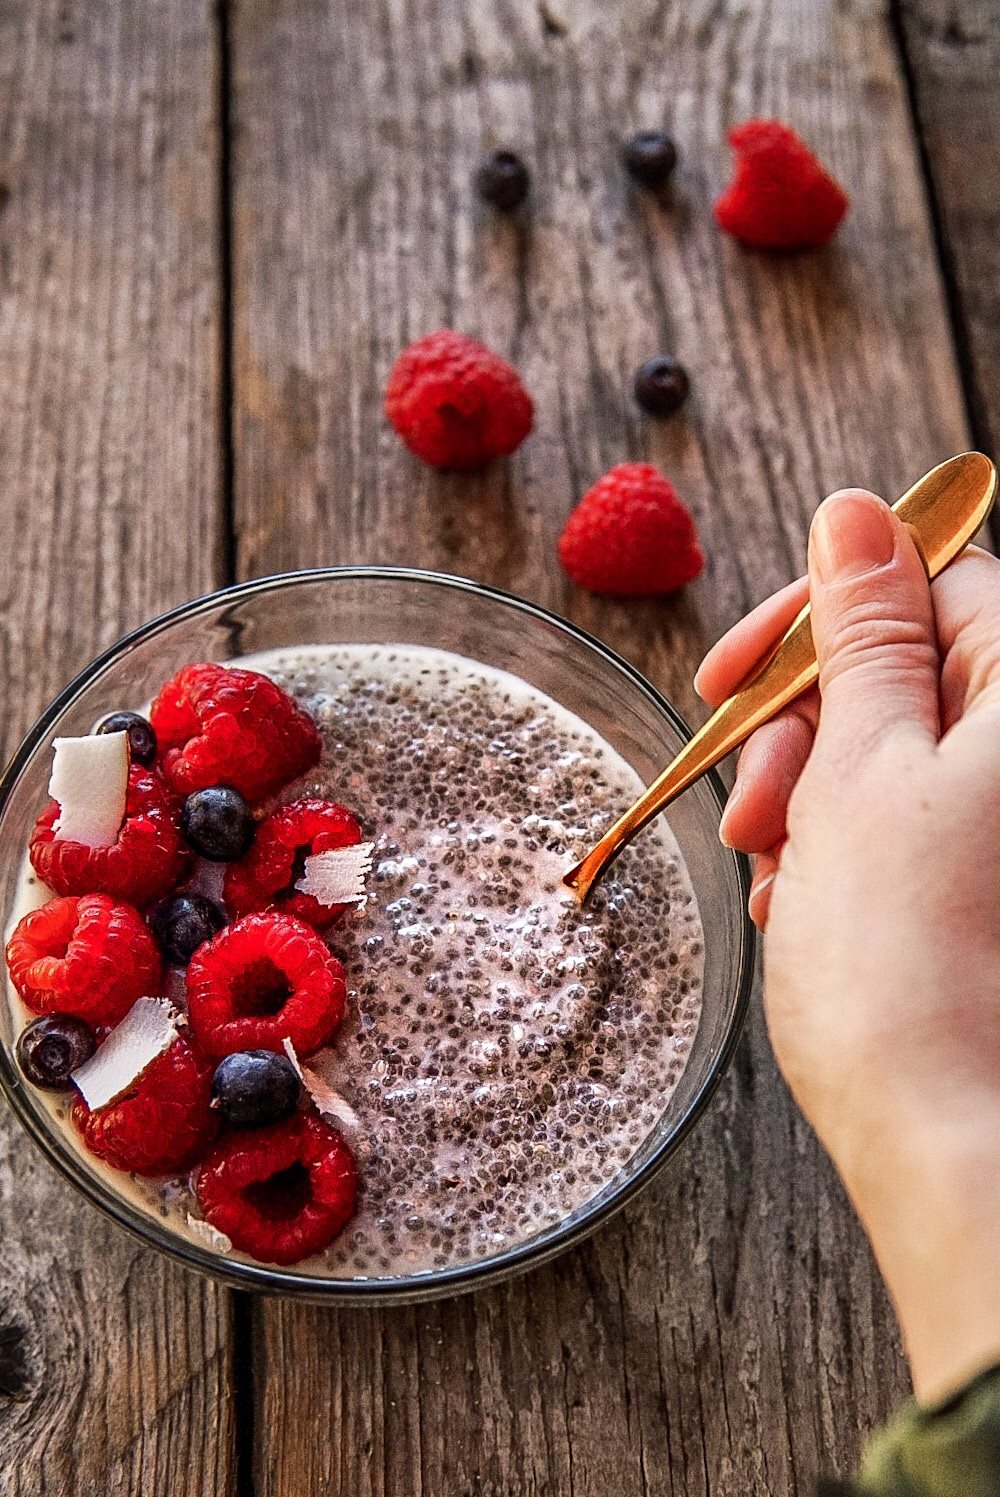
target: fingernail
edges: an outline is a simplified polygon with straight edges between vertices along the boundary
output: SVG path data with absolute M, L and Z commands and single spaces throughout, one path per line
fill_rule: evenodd
M 731 814 L 742 798 L 744 793 L 744 787 L 738 776 L 729 795 L 720 820 L 719 831 L 719 837 L 724 846 L 731 847 L 732 845 L 727 839 L 727 823 Z
M 823 503 L 815 515 L 810 535 L 810 553 L 821 581 L 828 583 L 859 577 L 884 567 L 892 560 L 895 549 L 895 533 L 889 508 L 874 496 L 847 493 L 832 496 Z

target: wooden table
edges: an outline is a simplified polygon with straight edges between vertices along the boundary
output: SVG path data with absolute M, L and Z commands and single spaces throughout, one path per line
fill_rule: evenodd
M 632 659 L 693 715 L 692 665 L 727 624 L 803 567 L 807 521 L 823 492 L 851 480 L 893 495 L 936 459 L 999 434 L 1000 45 L 986 0 L 333 0 L 114 0 L 0 0 L 0 485 L 3 558 L 0 648 L 8 751 L 54 691 L 100 647 L 154 612 L 234 578 L 325 562 L 423 563 L 494 581 L 563 611 Z M 904 1395 L 907 1379 L 886 1297 L 836 1179 L 778 1079 L 757 1011 L 727 1080 L 692 1142 L 644 1199 L 585 1246 L 516 1284 L 452 1302 L 385 1313 L 323 1311 L 226 1293 L 140 1249 L 59 1181 L 9 1118 L 0 1127 L 0 1489 L 1 1496 L 464 1497 L 809 1494 L 815 1470 L 849 1471 L 865 1434 Z M 471 478 L 432 475 L 407 455 L 380 415 L 380 393 L 393 356 L 411 337 L 445 323 L 479 334 L 517 361 L 538 404 L 537 432 L 512 463 Z M 693 504 L 710 563 L 681 601 L 615 606 L 573 591 L 553 563 L 554 540 L 575 497 L 613 461 L 641 457 L 660 463 Z M 780 260 L 746 254 L 715 232 L 709 205 L 728 171 L 725 126 L 752 113 L 776 113 L 797 125 L 850 188 L 855 205 L 834 248 L 822 255 Z M 524 222 L 497 221 L 473 201 L 469 174 L 484 143 L 517 145 L 534 164 L 536 200 Z M 684 155 L 669 208 L 630 190 L 616 161 L 618 135 L 668 120 Z M 691 369 L 695 392 L 685 416 L 660 425 L 641 420 L 626 394 L 634 366 L 666 348 Z

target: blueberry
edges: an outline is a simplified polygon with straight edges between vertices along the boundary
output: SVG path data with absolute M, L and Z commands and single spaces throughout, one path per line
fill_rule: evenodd
M 524 161 L 514 152 L 498 149 L 482 159 L 475 173 L 475 187 L 481 198 L 495 208 L 504 212 L 510 212 L 517 208 L 526 198 L 530 187 L 530 173 Z
M 223 928 L 226 922 L 223 912 L 210 899 L 195 893 L 177 895 L 157 905 L 148 916 L 149 924 L 168 961 L 177 966 L 186 966 L 197 949 Z
M 652 189 L 662 188 L 672 175 L 678 159 L 677 147 L 671 138 L 660 131 L 649 130 L 636 133 L 625 142 L 622 149 L 622 156 L 625 167 L 634 180 L 643 186 Z
M 196 791 L 185 800 L 181 813 L 181 830 L 188 843 L 205 858 L 215 861 L 230 862 L 241 858 L 253 842 L 255 824 L 249 805 L 236 790 L 228 786 L 222 785 Z
M 71 1073 L 92 1056 L 96 1048 L 95 1036 L 83 1020 L 69 1015 L 53 1014 L 36 1019 L 25 1028 L 18 1038 L 16 1048 L 17 1060 L 26 1079 L 37 1087 L 54 1090 L 69 1089 Z
M 157 751 L 157 741 L 154 729 L 147 719 L 136 713 L 128 711 L 117 711 L 106 716 L 94 730 L 97 735 L 124 731 L 128 733 L 131 761 L 146 766 L 152 765 L 155 760 Z
M 634 391 L 636 401 L 648 413 L 657 416 L 666 416 L 677 410 L 687 397 L 690 389 L 689 379 L 682 365 L 671 355 L 658 355 L 642 364 L 635 376 Z
M 290 1059 L 269 1050 L 258 1049 L 230 1054 L 221 1061 L 215 1071 L 212 1084 L 213 1098 L 218 1102 L 223 1118 L 233 1127 L 256 1127 L 278 1122 L 295 1112 L 301 1093 L 301 1081 Z

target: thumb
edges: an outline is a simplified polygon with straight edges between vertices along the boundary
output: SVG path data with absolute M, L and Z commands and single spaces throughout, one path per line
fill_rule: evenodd
M 934 742 L 937 738 L 940 666 L 930 590 L 923 563 L 906 527 L 883 501 L 864 490 L 842 490 L 825 500 L 814 517 L 809 540 L 809 566 L 813 632 L 820 668 L 821 711 L 817 750 L 833 750 L 840 764 L 858 763 L 884 736 L 901 731 L 916 732 Z

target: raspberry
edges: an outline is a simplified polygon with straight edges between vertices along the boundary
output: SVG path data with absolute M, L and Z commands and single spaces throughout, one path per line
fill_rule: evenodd
M 287 1266 L 327 1248 L 355 1213 L 358 1174 L 352 1153 L 338 1133 L 319 1118 L 300 1113 L 278 1124 L 222 1138 L 204 1161 L 196 1179 L 196 1194 L 206 1221 L 231 1239 L 235 1248 L 258 1259 Z
M 319 927 L 327 926 L 345 911 L 346 905 L 323 906 L 315 897 L 294 890 L 295 882 L 302 876 L 304 858 L 314 854 L 360 843 L 361 831 L 356 819 L 343 807 L 333 802 L 305 799 L 286 804 L 259 824 L 253 846 L 242 860 L 230 866 L 225 878 L 224 902 L 232 918 L 263 909 L 276 909 Z
M 181 795 L 222 784 L 233 787 L 250 801 L 262 800 L 319 762 L 321 739 L 314 723 L 278 685 L 260 673 L 210 664 L 193 664 L 186 667 L 160 690 L 149 713 L 160 745 L 164 772 Z
M 849 198 L 795 132 L 781 121 L 752 119 L 729 131 L 728 139 L 736 155 L 734 180 L 715 203 L 715 218 L 722 229 L 751 247 L 780 250 L 799 250 L 823 247 L 832 237 L 849 207 Z
M 218 1134 L 218 1115 L 211 1107 L 212 1067 L 198 1054 L 186 1036 L 179 1034 L 170 1048 L 154 1059 L 123 1095 L 94 1112 L 78 1097 L 72 1108 L 73 1121 L 90 1151 L 115 1169 L 148 1176 L 178 1172 L 194 1165 Z
M 157 994 L 163 965 L 156 944 L 140 914 L 128 904 L 117 903 L 105 893 L 54 899 L 23 917 L 7 943 L 6 956 L 10 979 L 25 1005 L 36 1014 L 61 1013 L 81 1018 L 94 1025 L 115 1025 L 140 996 Z
M 579 585 L 595 592 L 623 596 L 639 596 L 670 592 L 686 584 L 701 572 L 704 562 L 692 518 L 673 486 L 652 465 L 626 462 L 611 469 L 584 496 L 569 518 L 559 541 L 559 557 L 568 575 Z
M 159 771 L 133 764 L 129 772 L 125 819 L 115 843 L 107 847 L 92 848 L 68 839 L 56 838 L 53 829 L 60 808 L 52 800 L 35 824 L 29 847 L 31 863 L 42 881 L 59 895 L 78 895 L 101 892 L 142 907 L 170 893 L 187 870 L 190 858 L 179 831 L 179 803 Z
M 440 330 L 423 337 L 403 351 L 392 368 L 384 396 L 387 417 L 413 453 L 435 467 L 462 469 L 475 468 L 513 452 L 533 428 L 533 405 L 515 369 L 485 345 L 452 330 Z
M 346 994 L 343 968 L 316 933 L 300 920 L 285 914 L 249 914 L 226 929 L 196 951 L 186 972 L 190 1023 L 202 1048 L 214 1059 L 242 1050 L 267 1049 L 283 1054 L 283 1039 L 290 1038 L 298 1055 L 307 1056 L 327 1042 L 343 1017 Z

